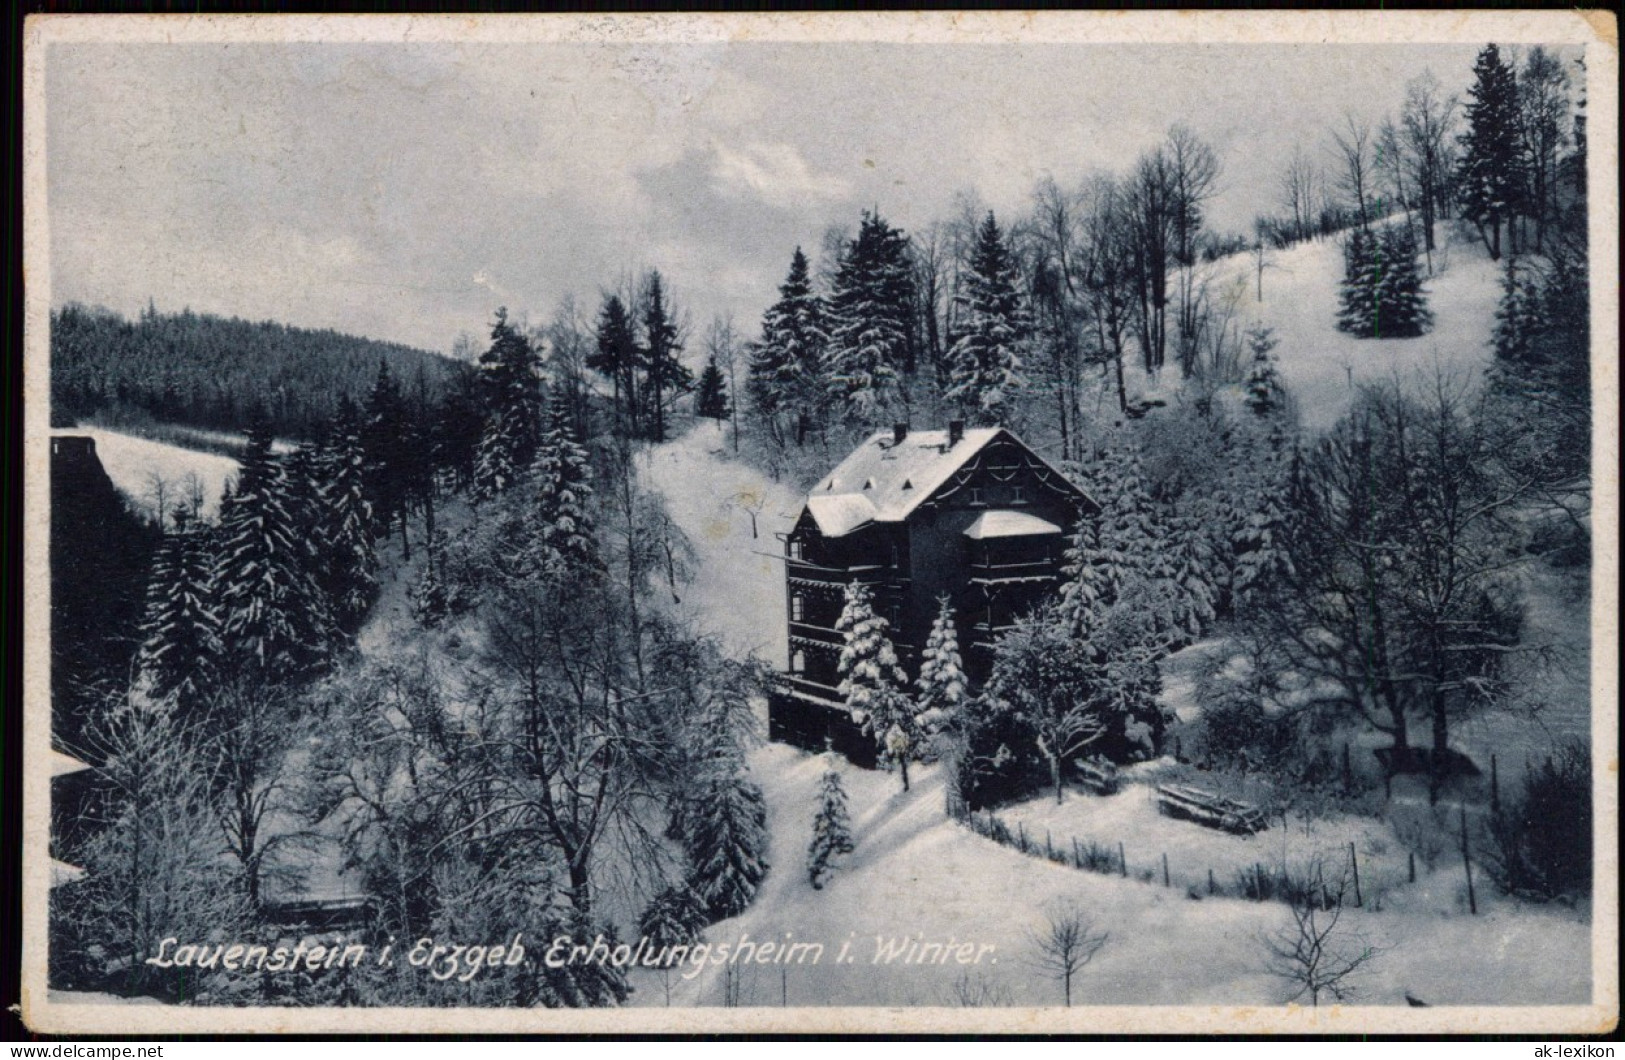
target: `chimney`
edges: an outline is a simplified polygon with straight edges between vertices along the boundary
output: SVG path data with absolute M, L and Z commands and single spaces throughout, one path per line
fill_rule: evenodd
M 899 445 L 903 443 L 907 436 L 909 427 L 906 423 L 894 423 L 894 444 Z
M 948 427 L 948 444 L 950 448 L 962 440 L 964 433 L 964 420 L 950 420 Z

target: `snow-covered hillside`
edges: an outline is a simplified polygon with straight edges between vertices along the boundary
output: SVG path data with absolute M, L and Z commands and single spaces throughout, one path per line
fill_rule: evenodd
M 752 771 L 767 793 L 772 869 L 751 910 L 704 933 L 710 944 L 787 940 L 823 944 L 818 963 L 735 965 L 741 1005 L 957 1005 L 965 992 L 992 1004 L 1059 1005 L 1062 988 L 1036 968 L 1031 934 L 1045 925 L 1046 909 L 1073 900 L 1111 938 L 1074 984 L 1075 1005 L 1272 1004 L 1283 1000 L 1283 983 L 1266 973 L 1263 937 L 1288 923 L 1286 906 L 1227 898 L 1194 900 L 1182 889 L 1062 867 L 995 845 L 945 818 L 942 769 L 923 768 L 905 795 L 895 775 L 842 767 L 852 813 L 856 852 L 820 891 L 809 886 L 804 866 L 823 760 L 784 746 L 771 744 L 752 755 Z M 1574 913 L 1497 902 L 1479 888 L 1480 915 L 1467 913 L 1461 876 L 1443 869 L 1388 899 L 1383 911 L 1349 911 L 1346 939 L 1378 949 L 1358 999 L 1367 1004 L 1404 1005 L 1406 992 L 1435 1005 L 1580 1003 L 1589 998 L 1590 927 Z M 723 1004 L 727 965 L 637 974 L 635 1004 L 661 1005 L 669 983 L 674 1006 Z M 977 964 L 876 962 L 877 939 L 976 944 Z M 1182 826 L 1193 844 L 1208 834 L 1190 824 Z M 1262 849 L 1276 840 L 1268 833 L 1248 842 Z M 851 963 L 836 962 L 842 945 L 849 941 Z M 1086 796 L 1074 796 L 1082 813 L 1093 805 Z
M 216 515 L 224 486 L 238 471 L 237 461 L 226 456 L 189 449 L 102 428 L 91 427 L 54 430 L 52 434 L 90 437 L 94 441 L 97 455 L 115 487 L 148 516 L 156 514 L 155 485 L 161 479 L 167 492 L 166 506 L 170 508 L 187 493 L 189 476 L 195 475 L 204 497 L 203 515 L 211 520 Z
M 782 541 L 776 536 L 789 530 L 802 502 L 802 495 L 782 483 L 775 483 L 749 465 L 726 458 L 726 438 L 708 422 L 647 453 L 639 470 L 646 484 L 663 494 L 671 517 L 689 538 L 698 556 L 695 581 L 683 591 L 680 607 L 692 617 L 696 629 L 719 636 L 726 650 L 737 658 L 753 653 L 780 669 L 788 665 Z
M 767 795 L 772 868 L 751 910 L 704 933 L 708 943 L 809 941 L 825 947 L 819 963 L 753 965 L 713 966 L 634 974 L 636 1004 L 674 1005 L 720 1005 L 733 990 L 741 1005 L 957 1005 L 968 995 L 985 1004 L 1053 1005 L 1061 1002 L 1060 986 L 1037 970 L 1031 935 L 1056 901 L 1075 900 L 1111 940 L 1073 986 L 1077 1004 L 1273 1004 L 1282 1001 L 1284 983 L 1266 973 L 1263 937 L 1289 922 L 1284 904 L 1186 895 L 1213 868 L 1222 889 L 1233 890 L 1235 872 L 1250 864 L 1297 866 L 1314 852 L 1338 853 L 1355 841 L 1365 876 L 1367 908 L 1348 913 L 1346 938 L 1379 950 L 1360 986 L 1365 1004 L 1404 1005 L 1406 993 L 1435 1005 L 1579 1003 L 1590 996 L 1589 926 L 1583 912 L 1505 902 L 1481 878 L 1476 916 L 1469 914 L 1460 863 L 1446 856 L 1409 885 L 1401 842 L 1385 822 L 1347 818 L 1240 839 L 1158 816 L 1148 787 L 1134 785 L 1112 800 L 1072 794 L 1063 808 L 1041 798 L 1011 812 L 1036 837 L 1044 830 L 1133 847 L 1129 880 L 1057 866 L 997 845 L 946 818 L 941 767 L 924 767 L 904 795 L 896 775 L 841 766 L 852 812 L 856 851 L 822 891 L 809 886 L 805 865 L 823 760 L 784 745 L 766 745 L 751 754 L 752 775 Z M 783 574 L 773 533 L 787 528 L 801 498 L 728 457 L 717 431 L 704 425 L 650 452 L 642 471 L 666 496 L 674 518 L 695 546 L 697 575 L 683 602 L 735 652 L 755 651 L 782 665 L 784 631 Z M 877 938 L 993 946 L 974 965 L 875 963 Z M 734 499 L 741 491 L 764 498 L 756 537 Z M 1190 681 L 1173 665 L 1170 705 L 1189 707 Z M 1167 853 L 1176 887 L 1160 886 L 1160 856 Z M 1220 646 L 1211 640 L 1188 651 L 1193 656 Z M 835 960 L 848 941 L 853 964 Z M 1133 878 L 1154 869 L 1152 883 Z
M 1477 243 L 1461 239 L 1444 240 L 1448 226 L 1440 225 L 1442 249 L 1434 254 L 1435 274 L 1424 283 L 1435 324 L 1426 335 L 1405 339 L 1361 340 L 1336 330 L 1339 285 L 1343 270 L 1342 247 L 1336 238 L 1318 239 L 1266 254 L 1262 302 L 1257 297 L 1256 260 L 1252 254 L 1239 254 L 1204 267 L 1213 303 L 1235 305 L 1233 322 L 1241 333 L 1259 323 L 1273 330 L 1281 376 L 1297 402 L 1304 427 L 1312 432 L 1327 429 L 1343 413 L 1358 385 L 1396 379 L 1406 384 L 1430 377 L 1437 368 L 1453 378 L 1471 378 L 1488 362 L 1495 309 L 1499 295 L 1499 268 Z M 1178 370 L 1170 366 L 1154 385 L 1129 363 L 1131 389 L 1167 399 L 1178 386 Z

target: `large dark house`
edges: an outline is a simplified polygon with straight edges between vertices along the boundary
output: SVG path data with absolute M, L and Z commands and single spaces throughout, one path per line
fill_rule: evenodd
M 965 429 L 957 421 L 944 431 L 911 432 L 903 426 L 871 436 L 814 488 L 786 540 L 789 665 L 770 698 L 770 737 L 818 751 L 830 745 L 856 762 L 873 763 L 875 747 L 852 723 L 838 694 L 837 664 L 844 637 L 836 630 L 847 584 L 858 580 L 872 587 L 877 613 L 888 620 L 900 661 L 912 680 L 943 595 L 955 610 L 967 677 L 975 684 L 987 679 L 996 636 L 1057 586 L 1067 540 L 1078 519 L 1095 515 L 1099 508 L 1059 472 L 1004 428 Z

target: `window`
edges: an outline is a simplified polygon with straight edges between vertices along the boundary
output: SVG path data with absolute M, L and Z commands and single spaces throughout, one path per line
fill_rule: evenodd
M 805 620 L 805 613 L 804 598 L 801 594 L 796 594 L 791 596 L 791 617 L 792 621 L 800 622 Z
M 802 540 L 793 538 L 788 541 L 788 548 L 789 558 L 795 560 L 800 560 L 804 559 L 804 546 Z
M 791 660 L 791 672 L 798 674 L 804 673 L 806 666 L 806 657 L 804 651 L 798 650 L 793 653 Z

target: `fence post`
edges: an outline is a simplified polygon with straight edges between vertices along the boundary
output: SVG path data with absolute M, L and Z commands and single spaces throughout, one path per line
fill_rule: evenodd
M 1121 876 L 1127 878 L 1126 855 L 1124 851 L 1124 845 L 1121 840 L 1119 843 L 1120 866 Z
M 1491 758 L 1491 811 L 1493 819 L 1499 823 L 1501 813 L 1498 779 L 1498 765 L 1496 755 L 1492 753 Z
M 1053 850 L 1050 830 L 1046 828 L 1046 840 L 1045 851 L 1047 860 L 1053 860 Z
M 1019 848 L 1023 854 L 1027 853 L 1028 848 L 1024 828 L 1024 823 L 1018 820 L 1018 836 Z
M 1072 840 L 1074 863 L 1075 868 L 1082 869 L 1081 849 L 1078 841 L 1075 836 Z
M 1349 847 L 1357 907 L 1363 907 L 1363 903 L 1355 844 L 1351 840 Z
M 1214 873 L 1210 866 L 1207 871 L 1208 881 L 1208 894 L 1212 895 L 1216 893 L 1216 887 Z
M 1165 887 L 1171 887 L 1168 858 L 1166 852 L 1162 852 L 1162 863 L 1164 882 Z
M 1414 850 L 1408 854 L 1409 878 L 1409 882 L 1414 884 L 1416 881 L 1416 860 Z

